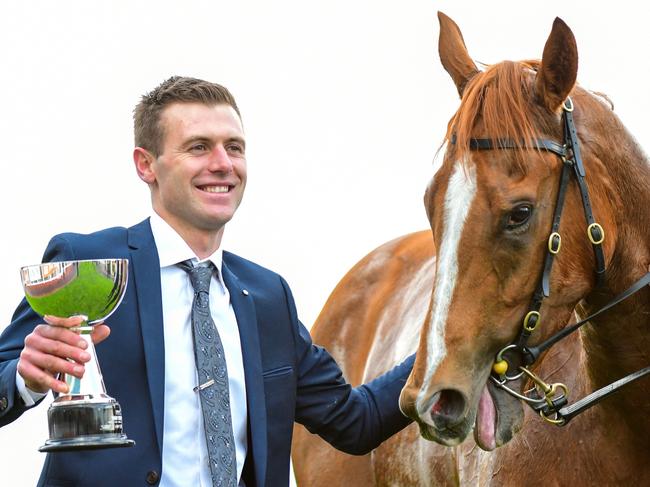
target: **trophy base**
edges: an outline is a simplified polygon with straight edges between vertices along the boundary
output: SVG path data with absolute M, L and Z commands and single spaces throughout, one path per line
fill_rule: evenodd
M 127 447 L 131 447 L 135 445 L 134 441 L 127 438 L 126 435 L 116 435 L 113 437 L 107 437 L 110 435 L 97 435 L 84 437 L 55 440 L 47 440 L 43 446 L 39 447 L 38 452 L 60 452 L 80 450 L 88 450 Z
M 48 418 L 50 438 L 39 448 L 39 452 L 56 452 L 76 450 L 89 450 L 105 448 L 130 447 L 135 445 L 134 440 L 129 440 L 122 430 L 122 418 L 120 405 L 112 398 L 105 395 L 100 398 L 89 396 L 77 396 L 70 400 L 70 396 L 58 398 L 48 409 Z

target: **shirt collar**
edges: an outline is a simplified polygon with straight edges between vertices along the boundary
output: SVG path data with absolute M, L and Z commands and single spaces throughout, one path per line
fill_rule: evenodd
M 222 267 L 223 251 L 219 247 L 215 252 L 205 259 L 199 259 L 189 246 L 175 230 L 162 218 L 157 213 L 153 212 L 150 218 L 151 229 L 158 253 L 161 268 L 170 267 L 187 260 L 191 260 L 195 263 L 209 261 L 218 269 L 217 277 L 225 290 L 226 288 L 222 275 Z

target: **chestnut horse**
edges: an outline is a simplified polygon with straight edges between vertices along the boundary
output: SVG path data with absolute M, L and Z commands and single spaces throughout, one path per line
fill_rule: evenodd
M 608 100 L 577 85 L 577 50 L 573 32 L 559 19 L 555 20 L 540 61 L 504 62 L 479 70 L 469 56 L 458 26 L 441 12 L 439 50 L 442 63 L 461 94 L 460 107 L 449 123 L 443 164 L 427 187 L 424 200 L 432 231 L 406 235 L 373 251 L 348 273 L 333 292 L 312 330 L 315 341 L 329 350 L 340 363 L 348 380 L 355 384 L 366 382 L 417 350 L 416 363 L 400 398 L 400 407 L 415 423 L 366 456 L 352 457 L 336 451 L 300 427 L 296 427 L 293 460 L 299 486 L 432 485 L 650 485 L 650 384 L 646 376 L 618 390 L 610 383 L 650 366 L 650 172 L 647 158 L 613 112 Z M 635 282 L 636 292 L 622 301 L 621 295 Z M 617 393 L 588 409 L 608 390 Z M 573 334 L 575 320 L 590 319 Z M 587 402 L 566 406 L 588 395 Z

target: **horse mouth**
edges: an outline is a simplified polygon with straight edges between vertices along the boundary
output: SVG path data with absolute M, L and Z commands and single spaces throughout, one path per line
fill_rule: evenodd
M 403 390 L 400 399 L 400 407 L 405 414 L 415 420 L 419 427 L 421 436 L 425 439 L 450 447 L 460 445 L 473 430 L 476 444 L 485 451 L 491 451 L 509 442 L 520 429 L 524 418 L 524 411 L 520 401 L 496 386 L 487 378 L 475 385 L 472 393 L 467 394 L 454 387 L 441 388 L 426 400 L 418 399 L 411 391 Z
M 429 407 L 427 415 L 421 413 L 414 417 L 419 424 L 421 437 L 450 447 L 459 445 L 469 434 L 473 428 L 475 442 L 482 450 L 491 451 L 509 442 L 522 426 L 524 413 L 520 402 L 488 381 L 481 389 L 475 409 L 465 409 L 461 411 L 462 403 L 455 395 L 460 397 L 460 393 L 451 389 L 446 389 L 435 394 L 433 398 L 433 405 Z

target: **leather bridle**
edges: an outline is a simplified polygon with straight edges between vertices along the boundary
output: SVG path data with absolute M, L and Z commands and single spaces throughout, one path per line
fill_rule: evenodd
M 548 422 L 561 426 L 566 424 L 574 417 L 624 386 L 650 373 L 650 366 L 633 373 L 592 393 L 568 407 L 568 389 L 563 383 L 547 384 L 529 369 L 543 352 L 597 316 L 629 297 L 650 283 L 650 271 L 596 312 L 577 323 L 566 327 L 537 346 L 527 346 L 527 341 L 541 321 L 540 310 L 544 299 L 550 296 L 550 276 L 554 260 L 561 247 L 560 222 L 570 178 L 574 174 L 579 189 L 587 225 L 587 235 L 592 245 L 595 257 L 597 286 L 603 284 L 606 268 L 602 244 L 606 235 L 603 229 L 594 219 L 575 125 L 573 119 L 573 103 L 568 97 L 562 106 L 562 116 L 564 131 L 564 144 L 546 139 L 518 142 L 511 139 L 473 138 L 469 140 L 470 150 L 534 149 L 555 153 L 562 161 L 562 169 L 552 224 L 540 279 L 533 294 L 529 308 L 523 319 L 522 328 L 516 341 L 502 349 L 497 355 L 490 378 L 496 386 L 528 404 Z M 535 385 L 531 390 L 520 393 L 507 386 L 508 382 L 517 380 L 526 375 Z M 517 374 L 507 375 L 512 363 L 516 363 Z M 450 143 L 455 144 L 454 136 Z

